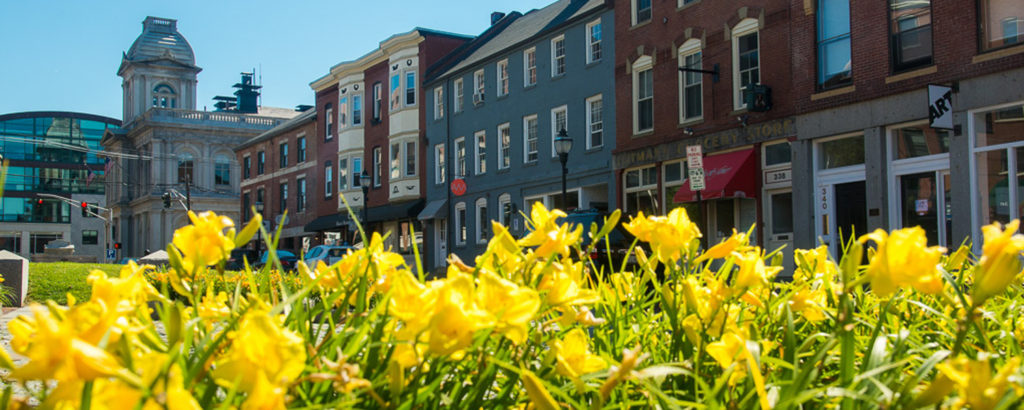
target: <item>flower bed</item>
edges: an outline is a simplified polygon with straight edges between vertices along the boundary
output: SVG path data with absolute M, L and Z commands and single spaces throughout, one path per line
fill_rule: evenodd
M 258 217 L 236 233 L 233 222 L 212 213 L 190 214 L 193 224 L 178 230 L 168 248 L 171 265 L 164 273 L 130 263 L 115 278 L 97 270 L 90 275 L 91 299 L 33 306 L 33 314 L 10 322 L 11 349 L 28 360 L 18 366 L 1 354 L 0 365 L 10 370 L 0 405 L 6 407 L 37 401 L 43 406 L 107 408 L 158 407 L 324 408 L 527 407 L 542 408 L 713 407 L 736 408 L 912 408 L 925 407 L 1016 408 L 1022 406 L 1021 350 L 1024 334 L 1019 280 L 1024 236 L 1017 234 L 1017 223 L 984 227 L 984 253 L 976 260 L 965 246 L 951 253 L 928 245 L 921 228 L 874 232 L 846 243 L 837 263 L 826 247 L 796 251 L 792 282 L 774 282 L 782 258 L 749 243 L 749 233 L 738 233 L 703 252 L 699 248 L 700 232 L 681 208 L 664 217 L 640 216 L 623 225 L 651 250 L 636 249 L 640 270 L 595 275 L 587 258 L 577 258 L 581 235 L 593 235 L 596 247 L 620 219 L 616 211 L 599 232 L 557 224 L 560 213 L 536 204 L 530 213 L 531 234 L 516 240 L 498 223 L 485 253 L 470 263 L 451 258 L 446 277 L 430 281 L 408 269 L 401 255 L 389 251 L 376 233 L 333 266 L 300 264 L 296 276 L 278 275 L 270 268 L 225 274 L 221 267 L 232 249 L 250 241 L 262 224 Z M 31 398 L 13 394 L 12 384 L 45 381 Z M 158 333 L 153 312 L 166 330 Z

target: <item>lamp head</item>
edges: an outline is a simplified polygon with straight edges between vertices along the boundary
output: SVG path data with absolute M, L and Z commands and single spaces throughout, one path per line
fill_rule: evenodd
M 556 153 L 560 155 L 568 154 L 571 150 L 573 145 L 573 141 L 568 135 L 564 128 L 559 131 L 559 133 L 554 140 L 554 144 Z

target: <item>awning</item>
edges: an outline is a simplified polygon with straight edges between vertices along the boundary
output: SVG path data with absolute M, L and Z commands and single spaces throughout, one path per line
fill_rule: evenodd
M 386 206 L 369 207 L 367 210 L 367 222 L 379 222 L 412 218 L 416 218 L 424 207 L 425 200 L 420 199 L 403 203 L 386 205 Z
M 733 198 L 756 198 L 756 180 L 758 176 L 753 149 L 724 153 L 704 158 L 705 180 L 705 189 L 701 191 L 702 199 Z M 688 179 L 676 193 L 673 199 L 676 203 L 692 202 L 696 200 L 696 194 L 690 187 Z
M 447 199 L 436 200 L 430 201 L 418 215 L 418 220 L 424 220 L 442 218 L 447 216 Z
M 319 232 L 327 230 L 340 228 L 343 226 L 349 226 L 351 229 L 352 222 L 347 213 L 338 213 L 330 215 L 322 216 L 317 218 L 304 226 L 304 231 L 309 232 Z

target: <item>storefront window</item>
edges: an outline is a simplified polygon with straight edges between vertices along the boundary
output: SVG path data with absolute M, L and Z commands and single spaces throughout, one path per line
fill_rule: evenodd
M 911 227 L 918 226 L 925 230 L 929 245 L 956 246 L 960 241 L 952 239 L 952 218 L 950 202 L 951 185 L 948 156 L 950 136 L 949 131 L 932 129 L 925 124 L 919 124 L 892 129 L 890 135 L 891 141 L 889 146 L 894 148 L 893 161 L 891 165 L 892 178 L 890 183 L 896 184 L 891 192 L 893 196 L 894 211 L 891 217 L 897 227 Z
M 1024 177 L 1021 173 L 1024 168 L 1024 105 L 1020 104 L 1001 108 L 974 114 L 975 166 L 978 221 L 977 227 L 994 222 L 1005 223 L 1013 219 L 1020 218 L 1024 212 Z
M 894 130 L 894 137 L 896 145 L 896 159 L 904 159 L 945 153 L 949 153 L 950 134 L 948 131 L 935 129 L 925 126 L 914 126 L 901 128 Z
M 863 164 L 865 160 L 864 141 L 863 136 L 859 135 L 857 136 L 848 137 L 822 142 L 819 146 L 820 151 L 818 169 L 829 169 L 855 165 Z
M 786 141 L 781 143 L 777 143 L 769 145 L 765 145 L 765 166 L 769 167 L 777 165 L 787 164 L 791 162 L 791 151 L 789 142 Z
M 628 214 L 635 215 L 639 212 L 649 215 L 656 214 L 660 214 L 657 187 L 657 169 L 654 165 L 649 167 L 629 170 L 625 171 L 625 209 Z

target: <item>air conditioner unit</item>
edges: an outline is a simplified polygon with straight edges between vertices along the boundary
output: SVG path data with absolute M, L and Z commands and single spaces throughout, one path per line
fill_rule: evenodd
M 483 93 L 474 93 L 473 96 L 473 103 L 476 104 L 481 104 L 484 102 L 485 96 Z

